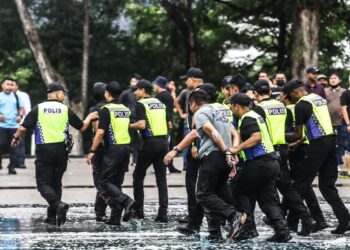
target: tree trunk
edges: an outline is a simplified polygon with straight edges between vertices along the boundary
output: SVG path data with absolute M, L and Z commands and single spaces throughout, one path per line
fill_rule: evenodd
M 287 25 L 286 19 L 285 18 L 285 14 L 282 12 L 279 17 L 279 27 L 278 46 L 277 63 L 277 67 L 278 71 L 284 71 L 286 68 L 286 56 L 287 52 L 286 45 Z
M 196 51 L 197 47 L 196 40 L 196 34 L 192 16 L 192 0 L 182 0 L 181 3 L 184 7 L 184 11 L 180 8 L 168 0 L 161 0 L 160 2 L 163 7 L 166 11 L 170 19 L 174 22 L 176 27 L 181 31 L 184 36 L 184 43 L 186 50 L 186 67 L 192 67 L 197 66 L 197 55 Z
M 31 50 L 38 66 L 40 73 L 45 85 L 47 85 L 55 81 L 60 83 L 67 89 L 66 85 L 65 80 L 53 67 L 48 57 L 47 56 L 39 36 L 36 28 L 33 23 L 32 19 L 25 4 L 23 0 L 15 0 L 15 1 L 22 25 Z M 81 155 L 83 152 L 82 141 L 82 137 L 79 131 L 74 130 L 76 129 L 71 129 L 71 131 L 75 144 L 72 151 L 72 155 Z M 73 103 L 72 110 L 79 111 L 81 108 Z M 69 99 L 67 95 L 65 99 L 65 104 L 70 104 Z M 81 118 L 83 113 L 82 112 L 80 116 Z
M 84 115 L 87 104 L 87 97 L 88 77 L 89 53 L 89 0 L 84 0 L 83 3 L 84 7 L 84 11 L 83 32 L 83 48 L 82 69 L 81 90 L 81 99 L 83 110 Z
M 292 30 L 293 38 L 292 65 L 292 74 L 293 78 L 305 79 L 306 74 L 305 69 L 309 66 L 318 66 L 319 60 L 319 40 L 320 18 L 320 4 L 319 0 L 296 0 L 296 13 L 295 18 L 293 24 L 293 32 Z

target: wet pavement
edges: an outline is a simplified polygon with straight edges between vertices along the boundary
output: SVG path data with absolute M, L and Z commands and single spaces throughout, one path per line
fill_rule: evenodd
M 153 222 L 157 211 L 157 202 L 148 202 L 145 207 L 146 219 L 142 220 L 136 220 L 117 226 L 110 226 L 95 221 L 93 204 L 71 204 L 66 224 L 60 228 L 46 225 L 43 221 L 45 219 L 46 209 L 43 205 L 34 205 L 0 206 L 0 249 L 117 249 L 144 249 L 148 250 L 161 249 L 264 249 L 281 249 L 285 250 L 306 249 L 350 249 L 350 232 L 342 236 L 335 236 L 330 234 L 330 229 L 336 225 L 336 221 L 328 205 L 322 203 L 322 208 L 331 227 L 323 231 L 307 237 L 301 237 L 293 234 L 293 238 L 290 242 L 285 244 L 268 243 L 264 240 L 274 232 L 262 222 L 262 213 L 257 211 L 257 221 L 259 237 L 252 240 L 240 242 L 227 242 L 218 244 L 210 243 L 205 239 L 206 234 L 206 223 L 204 223 L 199 238 L 191 238 L 183 236 L 176 232 L 177 220 L 186 214 L 186 205 L 183 200 L 171 200 L 169 210 L 170 223 L 166 224 Z M 347 208 L 350 204 L 347 200 Z

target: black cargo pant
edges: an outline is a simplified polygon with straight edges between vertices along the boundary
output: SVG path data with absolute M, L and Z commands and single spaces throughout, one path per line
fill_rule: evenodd
M 279 191 L 282 195 L 285 201 L 288 208 L 297 213 L 299 217 L 303 220 L 307 220 L 311 218 L 311 216 L 307 208 L 298 192 L 292 184 L 291 173 L 288 164 L 288 150 L 287 145 L 279 145 L 274 148 L 279 151 L 280 157 L 280 172 L 276 182 L 276 186 Z
M 57 205 L 61 200 L 62 192 L 62 179 L 63 175 L 67 168 L 68 154 L 65 148 L 64 143 L 52 143 L 50 144 L 36 145 L 36 158 L 35 162 L 36 170 L 36 181 L 38 190 L 43 198 L 48 202 L 49 206 L 48 212 L 55 214 L 55 210 Z
M 235 189 L 235 194 L 237 194 L 238 203 L 240 208 L 249 215 L 253 213 L 255 204 L 252 204 L 252 197 L 255 196 L 261 209 L 270 220 L 273 225 L 275 232 L 284 232 L 288 230 L 287 223 L 283 216 L 280 208 L 278 204 L 278 195 L 275 188 L 275 184 L 279 171 L 279 164 L 277 159 L 273 159 L 268 156 L 262 157 L 262 158 L 246 161 L 243 165 L 236 180 Z
M 96 216 L 105 216 L 106 208 L 107 208 L 107 204 L 106 202 L 109 198 L 108 194 L 103 190 L 101 182 L 101 178 L 102 164 L 104 148 L 100 145 L 97 149 L 93 159 L 92 168 L 93 166 L 93 178 L 94 184 L 97 190 L 96 194 L 95 203 L 94 207 Z
M 153 164 L 158 189 L 159 203 L 159 208 L 158 215 L 166 215 L 168 206 L 168 194 L 166 174 L 166 167 L 163 161 L 164 157 L 168 151 L 168 140 L 164 137 L 152 137 L 147 139 L 143 139 L 143 144 L 139 152 L 137 161 L 135 169 L 133 174 L 133 178 L 134 198 L 136 202 L 136 206 L 138 210 L 143 211 L 144 203 L 144 179 L 146 175 L 146 172 L 150 165 Z
M 304 175 L 306 168 L 304 164 L 305 159 L 307 155 L 308 149 L 308 144 L 302 144 L 294 150 L 289 152 L 289 162 L 291 177 L 294 183 L 297 178 L 299 178 Z M 315 193 L 311 184 L 306 190 L 305 188 L 303 195 L 307 206 L 310 212 L 312 217 L 315 221 L 319 223 L 321 222 L 325 222 L 325 218 L 321 209 Z M 287 221 L 291 225 L 297 225 L 299 220 L 299 216 L 297 212 L 293 210 L 289 210 Z
M 350 219 L 349 213 L 343 202 L 339 196 L 338 191 L 335 185 L 338 175 L 336 153 L 336 140 L 335 136 L 325 136 L 311 141 L 307 155 L 303 164 L 304 171 L 302 175 L 297 176 L 295 180 L 295 185 L 301 196 L 305 198 L 318 172 L 319 186 L 321 193 L 327 202 L 332 208 L 340 224 L 341 223 L 347 223 Z
M 125 171 L 128 167 L 130 154 L 130 145 L 110 145 L 105 148 L 103 155 L 103 158 L 101 168 L 101 186 L 103 190 L 107 193 L 109 197 L 107 203 L 112 209 L 113 213 L 121 212 L 122 210 L 131 199 L 130 197 L 122 192 L 122 186 L 124 179 Z
M 189 150 L 187 154 L 187 167 L 186 171 L 185 180 L 187 195 L 188 204 L 187 205 L 188 207 L 189 225 L 196 228 L 200 228 L 204 216 L 204 212 L 202 207 L 201 205 L 197 203 L 196 196 L 196 186 L 198 173 L 200 166 L 201 163 L 199 159 L 194 159 L 191 154 L 191 150 Z
M 201 158 L 201 165 L 199 169 L 196 190 L 196 197 L 197 201 L 203 208 L 208 217 L 208 227 L 210 232 L 220 231 L 220 221 L 231 219 L 235 214 L 236 210 L 233 206 L 232 194 L 229 186 L 227 182 L 230 170 L 226 163 L 225 154 L 221 152 L 215 151 Z

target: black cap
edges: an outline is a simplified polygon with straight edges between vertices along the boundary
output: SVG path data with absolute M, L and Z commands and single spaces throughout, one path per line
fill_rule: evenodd
M 199 68 L 191 67 L 193 68 L 191 68 L 187 71 L 186 75 L 180 76 L 180 80 L 185 80 L 190 77 L 192 77 L 202 79 L 204 78 L 204 74 L 202 70 Z
M 235 95 L 231 98 L 231 104 L 238 104 L 242 106 L 246 106 L 249 107 L 251 103 L 251 99 L 246 95 L 242 93 L 239 93 Z
M 270 90 L 270 86 L 268 82 L 265 80 L 259 80 L 255 82 L 254 85 L 254 91 L 258 92 L 263 91 L 268 91 Z
M 104 98 L 104 94 L 106 87 L 107 84 L 102 82 L 96 82 L 95 84 L 94 82 L 93 89 L 93 93 L 95 100 L 99 101 L 100 100 Z
M 140 89 L 144 89 L 148 92 L 153 90 L 153 86 L 148 80 L 142 79 L 136 84 L 134 91 L 135 90 Z
M 316 73 L 316 74 L 320 73 L 320 71 L 317 67 L 311 66 L 312 67 L 308 67 L 306 70 L 306 73 Z
M 233 78 L 233 76 L 229 75 L 227 76 L 225 76 L 222 81 L 222 85 L 220 85 L 224 88 L 228 87 L 230 85 Z
M 120 85 L 119 82 L 116 81 L 112 81 L 110 82 L 106 85 L 105 90 L 112 94 L 113 96 L 120 95 L 120 94 L 122 90 Z
M 217 92 L 215 85 L 214 85 L 211 83 L 205 83 L 203 84 L 198 88 L 204 91 L 208 96 L 210 100 L 209 99 L 209 103 L 210 101 L 211 103 L 216 101 L 218 95 Z
M 304 86 L 305 85 L 301 82 L 303 81 L 297 80 L 292 80 L 288 82 L 285 86 L 282 91 L 284 94 L 288 95 L 294 90 L 300 87 Z
M 240 88 L 240 92 L 243 93 L 245 93 L 250 90 L 254 90 L 254 89 L 253 85 L 247 82 L 248 83 L 246 83 Z
M 50 83 L 47 87 L 47 88 L 46 92 L 48 93 L 57 92 L 55 91 L 60 91 L 67 92 L 61 84 L 57 82 L 52 82 L 54 83 Z

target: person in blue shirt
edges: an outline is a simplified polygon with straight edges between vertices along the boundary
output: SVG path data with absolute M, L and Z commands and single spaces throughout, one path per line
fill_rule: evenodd
M 11 147 L 12 138 L 22 120 L 24 112 L 23 106 L 24 107 L 22 99 L 17 96 L 14 92 L 15 83 L 10 79 L 5 79 L 1 86 L 3 91 L 0 94 L 0 168 L 2 168 L 2 154 L 7 146 L 10 156 L 10 163 L 8 167 L 9 171 L 8 174 L 17 174 L 14 168 L 18 166 L 19 164 L 15 148 Z

